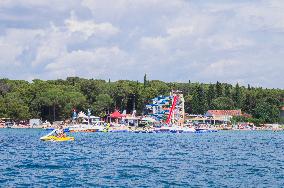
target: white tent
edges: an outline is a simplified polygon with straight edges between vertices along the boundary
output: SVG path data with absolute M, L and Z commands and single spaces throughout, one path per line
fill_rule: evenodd
M 80 111 L 78 114 L 78 118 L 88 118 L 88 117 L 84 112 Z

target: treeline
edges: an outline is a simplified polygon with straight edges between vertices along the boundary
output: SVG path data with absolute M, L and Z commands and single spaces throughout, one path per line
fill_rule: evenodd
M 12 118 L 16 120 L 22 120 L 32 118 L 40 118 L 51 121 L 60 120 L 71 117 L 73 109 L 86 111 L 87 108 L 91 109 L 92 113 L 102 117 L 116 109 L 130 113 L 135 109 L 139 115 L 146 112 L 145 105 L 150 103 L 152 98 L 161 95 L 169 95 L 170 90 L 179 90 L 183 91 L 185 99 L 185 109 L 187 113 L 203 114 L 209 109 L 241 109 L 245 112 L 252 115 L 254 119 L 260 122 L 267 122 L 271 123 L 281 121 L 279 116 L 281 103 L 281 99 L 284 98 L 284 90 L 256 88 L 249 86 L 246 87 L 217 82 L 213 84 L 187 83 L 178 83 L 174 82 L 168 83 L 156 80 L 148 80 L 145 74 L 144 82 L 121 80 L 113 82 L 104 80 L 86 79 L 75 77 L 69 77 L 65 80 L 62 79 L 45 81 L 36 79 L 30 82 L 19 80 L 0 79 L 0 117 L 5 118 Z

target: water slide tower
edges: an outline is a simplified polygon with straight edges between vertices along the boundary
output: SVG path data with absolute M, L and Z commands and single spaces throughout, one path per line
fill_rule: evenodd
M 149 115 L 157 120 L 161 122 L 165 122 L 168 124 L 183 125 L 184 123 L 185 112 L 184 109 L 184 98 L 182 92 L 177 90 L 173 90 L 170 94 L 170 96 L 160 96 L 153 99 L 152 100 L 152 104 L 145 105 L 147 106 L 145 107 L 151 111 Z
M 173 90 L 170 94 L 171 97 L 172 95 L 172 102 L 168 117 L 166 123 L 172 123 L 170 124 L 181 125 L 181 127 L 184 123 L 185 114 L 184 103 L 184 99 L 182 91 L 177 90 Z

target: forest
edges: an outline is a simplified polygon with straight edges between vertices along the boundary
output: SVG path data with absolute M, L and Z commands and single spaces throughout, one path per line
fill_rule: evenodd
M 143 82 L 126 80 L 110 81 L 112 80 L 87 79 L 76 77 L 69 77 L 65 79 L 49 80 L 42 80 L 36 79 L 31 82 L 19 80 L 0 79 L 0 118 L 11 118 L 16 121 L 25 120 L 32 118 L 39 118 L 50 121 L 61 120 L 71 117 L 73 109 L 86 112 L 90 108 L 93 115 L 104 117 L 116 109 L 121 111 L 125 110 L 130 113 L 135 109 L 138 114 L 146 114 L 145 105 L 150 103 L 152 98 L 162 95 L 167 96 L 171 90 L 179 90 L 183 92 L 185 99 L 185 112 L 191 114 L 203 114 L 210 109 L 240 109 L 244 112 L 252 116 L 249 120 L 242 118 L 235 118 L 239 121 L 249 121 L 257 123 L 267 123 L 284 122 L 280 117 L 280 108 L 283 104 L 284 93 L 284 89 L 270 89 L 258 87 L 234 85 L 219 82 L 207 84 L 201 83 L 191 83 L 190 79 L 187 83 L 167 82 L 157 80 L 148 80 L 146 73 Z

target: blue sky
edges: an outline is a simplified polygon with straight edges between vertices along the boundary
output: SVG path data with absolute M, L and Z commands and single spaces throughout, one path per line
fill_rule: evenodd
M 235 83 L 273 88 L 284 88 L 283 74 L 284 70 L 284 0 L 248 0 L 244 1 L 220 0 L 103 0 L 0 0 L 0 77 L 30 80 L 35 78 L 46 79 L 66 78 L 68 76 L 78 76 L 86 78 L 95 78 L 116 80 L 121 79 L 142 80 L 144 73 L 148 73 L 149 79 L 158 79 L 166 81 L 171 81 L 188 82 L 186 81 L 213 83 L 217 81 Z

